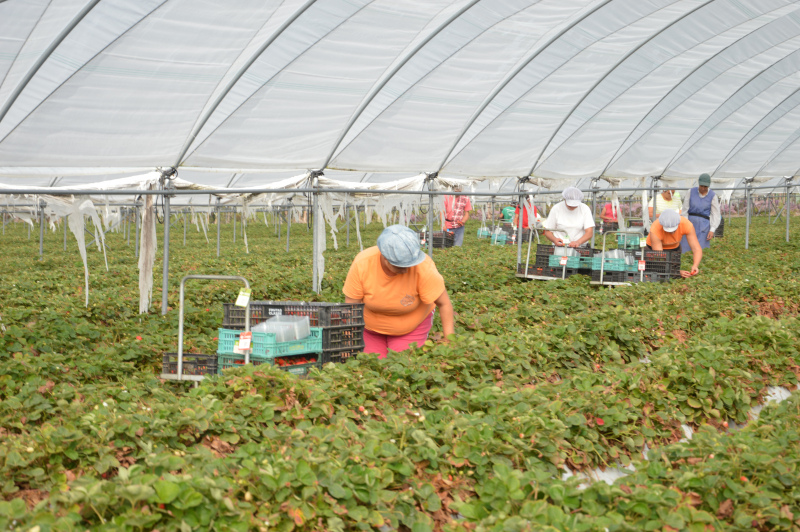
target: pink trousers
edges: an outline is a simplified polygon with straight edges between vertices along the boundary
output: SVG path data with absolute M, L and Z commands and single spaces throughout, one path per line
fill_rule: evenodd
M 414 330 L 406 334 L 398 336 L 387 335 L 374 332 L 364 328 L 364 339 L 365 345 L 364 352 L 378 354 L 381 359 L 387 357 L 388 350 L 401 351 L 408 349 L 413 342 L 420 346 L 426 341 L 433 322 L 434 311 L 430 313 Z

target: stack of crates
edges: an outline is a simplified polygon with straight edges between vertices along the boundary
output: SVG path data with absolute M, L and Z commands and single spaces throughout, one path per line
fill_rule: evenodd
M 251 327 L 273 316 L 283 315 L 292 316 L 308 316 L 312 330 L 319 327 L 321 343 L 317 351 L 319 364 L 330 362 L 344 362 L 364 349 L 363 335 L 364 327 L 364 303 L 357 304 L 314 302 L 280 301 L 257 301 L 250 303 Z M 224 316 L 223 326 L 229 329 L 244 330 L 245 309 L 231 304 L 223 304 Z
M 537 244 L 537 250 L 535 259 L 531 265 L 529 265 L 527 275 L 533 275 L 547 277 L 559 278 L 579 274 L 589 275 L 591 270 L 591 261 L 594 250 L 587 248 L 573 248 L 578 254 L 578 256 L 568 256 L 566 268 L 560 264 L 561 256 L 555 254 L 555 245 Z M 518 273 L 523 273 L 524 267 L 524 263 L 518 266 Z
M 289 372 L 299 375 L 306 375 L 311 369 L 320 367 L 322 346 L 322 329 L 317 327 L 311 327 L 311 334 L 303 339 L 284 342 L 277 342 L 275 333 L 252 332 L 250 362 L 254 365 L 267 364 L 276 365 Z M 235 347 L 242 331 L 220 327 L 218 341 L 218 369 L 220 373 L 225 369 L 245 363 L 245 355 L 236 352 Z
M 491 229 L 490 229 L 486 227 L 483 227 L 478 229 L 477 234 L 477 238 L 480 239 L 487 239 L 490 237 L 491 233 Z
M 719 225 L 715 231 L 714 237 L 717 238 L 722 238 L 724 235 L 724 221 L 725 223 L 724 217 L 721 217 Z
M 490 241 L 492 245 L 505 245 L 509 238 L 508 234 L 502 230 L 498 232 L 492 233 L 491 238 L 490 236 Z
M 681 253 L 680 249 L 658 251 L 645 249 L 637 253 L 637 258 L 640 257 L 645 261 L 645 275 L 650 274 L 650 281 L 657 282 L 663 282 L 672 279 L 680 278 L 681 257 Z

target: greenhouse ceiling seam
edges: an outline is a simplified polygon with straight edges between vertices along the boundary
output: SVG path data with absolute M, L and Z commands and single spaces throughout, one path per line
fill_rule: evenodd
M 779 104 L 775 105 L 771 111 L 765 115 L 744 134 L 717 166 L 711 175 L 714 176 L 722 166 L 729 162 L 732 156 L 739 153 L 743 148 L 747 146 L 761 135 L 765 131 L 776 122 L 798 107 L 800 102 L 796 103 L 784 112 L 770 121 L 769 116 L 785 103 L 794 97 L 800 95 L 800 88 L 794 90 L 791 94 L 782 100 Z M 742 144 L 745 139 L 752 132 L 763 123 L 767 124 L 751 138 Z
M 630 50 L 620 59 L 586 91 L 583 95 L 563 118 L 561 122 L 553 132 L 549 139 L 543 146 L 536 160 L 527 174 L 533 176 L 537 167 L 542 163 L 546 162 L 547 158 L 543 161 L 541 159 L 555 138 L 569 119 L 598 86 L 632 56 L 648 44 L 675 25 L 681 22 L 697 12 L 715 1 L 716 0 L 705 0 L 704 3 L 685 13 L 671 22 Z M 548 158 L 559 149 L 557 146 Z M 570 134 L 564 142 L 572 136 Z
M 745 39 L 749 38 L 755 33 L 762 30 L 770 24 L 766 24 L 745 35 L 721 49 L 698 65 L 688 73 L 676 84 L 659 99 L 639 121 L 620 144 L 614 154 L 600 174 L 603 175 L 641 139 L 650 131 L 659 124 L 677 108 L 699 92 L 700 88 L 694 90 L 684 99 L 643 131 L 639 137 L 620 153 L 620 151 L 631 138 L 638 129 L 657 108 L 671 95 L 681 87 L 681 85 L 715 59 Z M 736 91 L 737 93 L 754 79 L 777 64 L 777 62 L 763 69 L 757 74 L 751 77 L 746 84 Z M 684 142 L 667 167 L 671 165 L 677 155 L 696 132 L 703 125 L 701 124 Z M 730 98 L 730 97 L 716 107 L 720 109 Z M 703 88 L 708 86 L 711 81 L 702 84 Z M 722 72 L 728 72 L 733 67 L 729 67 Z M 714 80 L 719 78 L 720 74 L 715 75 Z M 778 62 L 785 60 L 787 55 Z M 778 45 L 774 45 L 769 48 L 774 48 Z
M 241 78 L 249 69 L 274 42 L 303 14 L 317 1 L 315 0 L 307 0 L 303 5 L 288 18 L 284 22 L 251 56 L 247 62 L 236 72 L 225 87 L 217 96 L 205 113 L 199 117 L 181 149 L 173 166 L 178 167 L 183 163 L 183 160 L 195 139 L 205 125 L 222 102 Z M 261 90 L 261 87 L 255 91 Z
M 368 94 L 362 100 L 340 133 L 328 155 L 321 167 L 326 169 L 344 138 L 367 107 L 393 77 L 424 47 L 452 23 L 459 18 L 481 0 L 470 0 L 444 21 L 436 28 L 427 35 L 389 71 L 384 73 L 381 79 L 377 80 Z
M 92 10 L 101 0 L 90 0 L 73 18 L 62 30 L 39 57 L 13 91 L 6 102 L 0 110 L 0 124 L 10 109 L 35 75 L 55 50 Z
M 488 106 L 507 85 L 523 70 L 543 52 L 562 37 L 566 33 L 575 27 L 602 8 L 610 4 L 613 0 L 603 0 L 602 2 L 579 17 L 556 34 L 549 39 L 546 43 L 537 49 L 528 57 L 522 60 L 516 68 L 507 74 L 505 78 L 498 83 L 492 91 L 483 101 L 465 124 L 440 163 L 436 171 L 440 172 L 446 165 L 453 152 L 468 131 L 478 118 Z

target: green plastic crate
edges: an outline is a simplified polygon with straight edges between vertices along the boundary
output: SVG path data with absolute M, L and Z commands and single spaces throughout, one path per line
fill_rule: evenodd
M 311 369 L 321 367 L 322 353 L 309 353 L 317 356 L 317 362 L 287 366 L 277 366 L 282 370 L 297 375 L 303 376 L 308 374 Z M 245 355 L 218 355 L 217 360 L 218 373 L 221 374 L 223 370 L 244 365 Z M 257 366 L 263 364 L 270 365 L 274 365 L 275 358 L 258 357 L 250 355 L 250 363 Z
M 487 228 L 479 228 L 477 232 L 477 238 L 480 239 L 489 238 L 491 234 L 491 230 Z
M 579 268 L 581 261 L 580 262 L 581 257 L 577 256 L 572 256 L 567 258 L 566 268 Z M 560 263 L 561 256 L 551 255 L 548 260 L 548 265 L 551 267 L 563 267 Z
M 601 266 L 604 271 L 617 271 L 621 272 L 628 271 L 628 269 L 624 258 L 604 258 L 597 256 L 599 257 L 593 257 L 591 266 L 592 270 L 601 270 Z
M 310 327 L 311 334 L 307 338 L 286 342 L 277 342 L 275 333 L 262 333 L 256 332 L 252 333 L 252 348 L 251 357 L 272 358 L 279 356 L 298 354 L 315 353 L 322 351 L 322 328 L 316 327 Z M 217 355 L 234 355 L 234 345 L 242 331 L 219 328 Z
M 505 244 L 507 239 L 507 235 L 504 233 L 501 233 L 497 234 L 493 234 L 491 237 L 491 243 L 495 245 L 503 245 Z
M 641 236 L 640 235 L 622 234 L 617 234 L 617 244 L 619 248 L 634 249 L 639 248 Z

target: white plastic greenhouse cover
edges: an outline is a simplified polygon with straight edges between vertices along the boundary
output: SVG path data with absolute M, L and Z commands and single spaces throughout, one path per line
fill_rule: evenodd
M 221 171 L 212 181 L 225 187 L 232 173 L 282 172 L 283 177 L 309 168 L 414 175 L 438 171 L 443 175 L 483 177 L 522 176 L 575 180 L 588 177 L 635 178 L 656 174 L 679 179 L 709 172 L 716 178 L 795 176 L 800 166 L 800 2 L 781 0 L 282 0 L 0 0 L 0 176 L 33 178 L 143 172 L 167 166 Z

